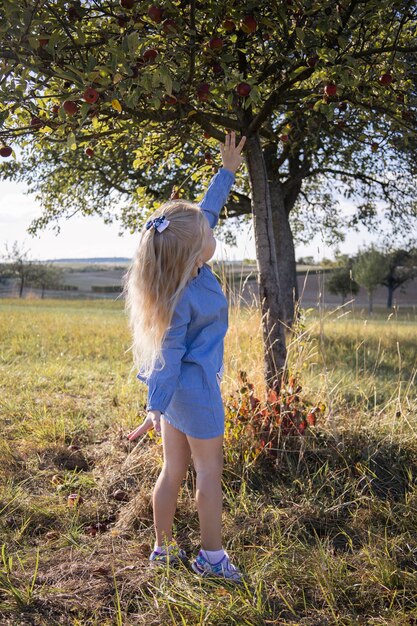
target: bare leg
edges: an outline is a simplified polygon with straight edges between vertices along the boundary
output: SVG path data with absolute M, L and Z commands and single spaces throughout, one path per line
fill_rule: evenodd
M 164 464 L 153 491 L 153 513 L 157 545 L 164 547 L 166 541 L 172 540 L 172 527 L 176 509 L 178 494 L 181 483 L 187 472 L 191 457 L 191 452 L 186 435 L 168 423 L 162 416 L 161 423 L 161 431 L 163 446 Z
M 201 439 L 187 436 L 197 476 L 196 493 L 196 501 L 200 524 L 202 549 L 212 551 L 222 549 L 221 527 L 222 523 L 222 496 L 221 479 L 223 468 L 223 435 L 209 439 Z

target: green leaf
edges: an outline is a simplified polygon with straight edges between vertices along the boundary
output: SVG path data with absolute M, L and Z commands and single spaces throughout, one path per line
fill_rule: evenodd
M 168 95 L 172 95 L 172 80 L 169 74 L 165 72 L 161 74 L 161 78 L 166 91 Z
M 138 34 L 137 32 L 133 32 L 127 37 L 128 47 L 129 52 L 133 55 L 136 51 L 138 46 L 139 40 Z
M 300 41 L 304 41 L 305 35 L 304 31 L 302 28 L 296 27 L 295 30 L 297 37 Z
M 71 132 L 68 136 L 67 139 L 67 147 L 71 149 L 71 150 L 75 150 L 77 147 L 76 139 L 75 134 Z

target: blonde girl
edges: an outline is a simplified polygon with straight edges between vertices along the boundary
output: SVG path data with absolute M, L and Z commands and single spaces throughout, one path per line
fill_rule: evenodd
M 143 423 L 127 436 L 132 441 L 153 427 L 162 437 L 164 463 L 153 492 L 153 509 L 156 541 L 149 559 L 152 564 L 169 562 L 174 564 L 188 557 L 171 536 L 179 489 L 192 459 L 196 472 L 196 500 L 201 532 L 201 549 L 192 563 L 192 569 L 201 576 L 218 576 L 241 582 L 242 574 L 231 562 L 228 553 L 223 549 L 221 536 L 224 411 L 220 387 L 223 370 L 224 337 L 228 326 L 228 302 L 208 263 L 217 247 L 213 231 L 243 159 L 241 153 L 246 140 L 245 136 L 235 146 L 235 132 L 226 135 L 225 144 L 219 144 L 223 165 L 213 178 L 200 205 L 181 199 L 167 201 L 157 209 L 142 231 L 137 251 L 125 277 L 125 301 L 133 339 L 132 350 L 135 367 L 140 370 L 136 377 L 148 385 L 147 415 Z

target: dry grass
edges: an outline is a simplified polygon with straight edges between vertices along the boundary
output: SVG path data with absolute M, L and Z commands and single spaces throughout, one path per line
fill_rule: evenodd
M 312 403 L 323 401 L 329 409 L 316 428 L 281 450 L 277 460 L 246 466 L 225 448 L 223 536 L 226 548 L 251 581 L 242 589 L 218 582 L 202 581 L 187 569 L 153 571 L 147 561 L 153 543 L 152 490 L 162 464 L 161 442 L 148 434 L 135 446 L 124 435 L 143 418 L 146 388 L 130 372 L 129 336 L 121 302 L 95 301 L 74 302 L 1 300 L 0 305 L 1 365 L 0 394 L 0 527 L 2 550 L 0 569 L 0 624 L 16 626 L 20 624 L 89 626 L 108 625 L 184 625 L 301 624 L 310 626 L 367 624 L 396 626 L 417 624 L 417 544 L 416 345 L 416 324 L 398 319 L 365 321 L 350 310 L 318 315 L 307 311 L 289 337 L 290 367 L 302 381 L 304 394 Z M 239 388 L 239 371 L 245 369 L 260 398 L 263 392 L 262 338 L 258 311 L 240 306 L 238 299 L 231 308 L 225 348 L 225 376 L 222 388 L 225 401 Z M 192 557 L 199 548 L 199 524 L 194 502 L 195 474 L 192 465 L 180 492 L 174 530 L 180 543 Z M 77 508 L 67 507 L 68 494 L 78 492 L 85 500 Z M 114 497 L 120 491 L 127 493 L 126 502 Z

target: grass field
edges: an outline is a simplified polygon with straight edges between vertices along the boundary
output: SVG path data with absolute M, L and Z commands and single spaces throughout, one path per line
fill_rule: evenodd
M 288 335 L 290 369 L 304 387 L 300 393 L 308 404 L 324 403 L 326 410 L 305 435 L 281 440 L 275 457 L 242 455 L 242 446 L 225 445 L 223 543 L 233 559 L 251 580 L 241 590 L 220 581 L 201 580 L 185 568 L 156 571 L 148 567 L 148 557 L 153 544 L 152 489 L 163 462 L 160 440 L 150 433 L 137 444 L 128 442 L 125 435 L 145 417 L 146 387 L 138 382 L 131 367 L 130 339 L 122 301 L 1 300 L 0 305 L 1 370 L 0 387 L 0 526 L 2 553 L 0 568 L 0 625 L 18 626 L 22 624 L 82 626 L 300 624 L 311 626 L 364 624 L 398 626 L 417 625 L 417 467 L 416 320 L 405 312 L 403 318 L 377 313 L 372 320 L 345 308 L 321 314 L 305 310 L 295 331 Z M 264 392 L 260 312 L 249 308 L 231 307 L 225 346 L 225 373 L 221 389 L 226 403 L 241 396 L 239 372 L 245 371 L 260 399 Z M 174 533 L 191 558 L 199 549 L 199 524 L 194 500 L 195 472 L 191 465 L 179 495 Z M 84 500 L 77 506 L 68 506 L 68 495 L 77 492 Z M 235 427 L 227 410 L 229 438 Z

